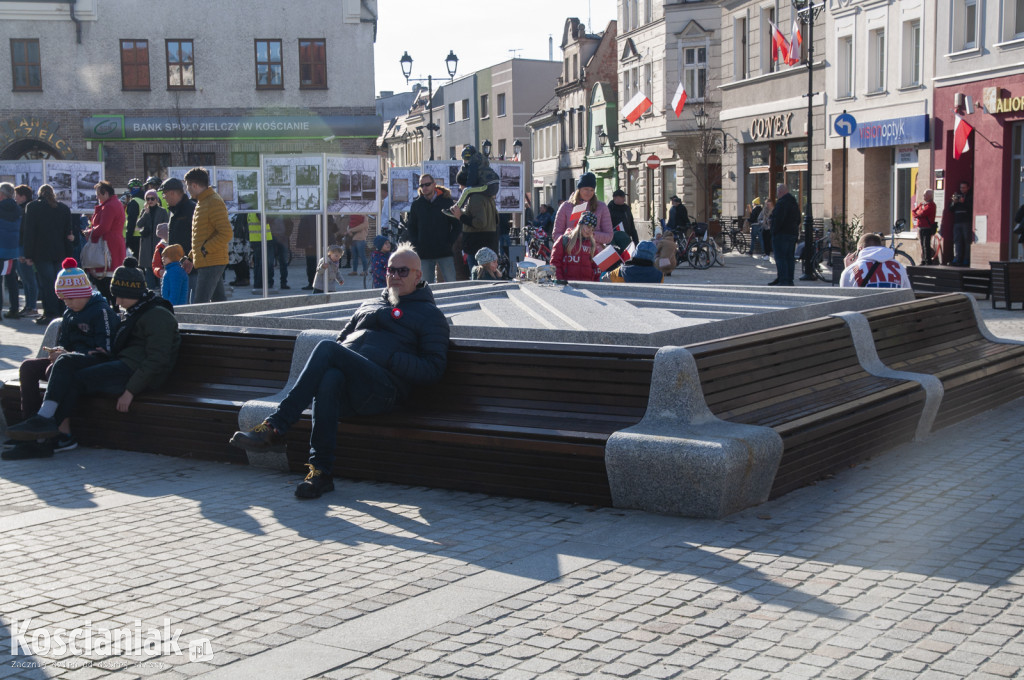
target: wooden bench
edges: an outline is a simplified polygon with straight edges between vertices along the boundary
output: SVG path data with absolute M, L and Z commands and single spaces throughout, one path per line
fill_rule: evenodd
M 976 269 L 944 265 L 906 267 L 914 292 L 939 293 L 962 292 L 982 294 L 988 299 L 991 289 L 991 271 L 987 269 Z
M 1024 395 L 1024 345 L 994 342 L 982 334 L 972 301 L 962 294 L 950 294 L 863 312 L 870 325 L 879 359 L 892 369 L 936 375 L 943 384 L 944 393 L 936 420 L 938 426 L 945 427 Z
M 694 354 L 705 399 L 712 412 L 723 420 L 773 428 L 783 440 L 784 451 L 770 494 L 773 498 L 815 481 L 828 474 L 913 438 L 927 395 L 917 382 L 877 377 L 866 372 L 859 363 L 851 332 L 843 319 L 825 318 L 693 345 L 687 348 Z
M 595 505 L 611 505 L 604 459 L 605 444 L 611 433 L 639 422 L 646 410 L 655 348 L 585 346 L 549 343 L 452 339 L 446 374 L 438 384 L 416 389 L 405 407 L 392 414 L 339 422 L 339 453 L 335 471 L 345 477 Z M 291 469 L 305 471 L 311 423 L 309 411 L 288 434 L 288 458 Z
M 182 327 L 179 360 L 173 373 L 160 389 L 137 396 L 128 415 L 117 412 L 110 397 L 81 399 L 72 418 L 72 430 L 81 444 L 155 453 L 245 463 L 245 454 L 226 443 L 236 429 L 238 412 L 244 402 L 281 389 L 288 379 L 295 335 L 285 333 L 192 329 Z M 0 404 L 9 423 L 20 421 L 20 382 L 12 379 L 0 391 Z

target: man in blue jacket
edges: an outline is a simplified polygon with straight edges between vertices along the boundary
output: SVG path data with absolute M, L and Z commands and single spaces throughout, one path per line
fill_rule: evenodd
M 446 368 L 449 328 L 447 320 L 435 303 L 429 287 L 422 282 L 421 259 L 411 247 L 402 244 L 390 258 L 387 270 L 387 287 L 379 298 L 364 303 L 346 324 L 337 341 L 323 341 L 316 346 L 294 385 L 273 414 L 249 432 L 235 432 L 229 443 L 245 450 L 264 451 L 284 443 L 284 434 L 311 404 L 313 412 L 308 476 L 296 487 L 295 495 L 300 498 L 316 498 L 334 489 L 332 471 L 335 454 L 338 418 L 342 417 L 375 415 L 390 412 L 407 397 L 412 385 L 433 383 L 441 378 Z

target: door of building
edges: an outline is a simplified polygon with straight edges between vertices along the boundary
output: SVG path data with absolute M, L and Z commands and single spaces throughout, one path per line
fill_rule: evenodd
M 1011 187 L 1011 202 L 1009 208 L 1006 212 L 1009 216 L 1009 236 L 1007 240 L 1009 245 L 1008 252 L 1011 259 L 1024 259 L 1024 247 L 1019 243 L 1020 239 L 1011 231 L 1015 226 L 1013 219 L 1020 207 L 1024 202 L 1024 175 L 1022 175 L 1022 163 L 1024 163 L 1024 123 L 1018 122 L 1013 124 L 1011 136 L 1012 141 L 1011 156 L 1011 170 L 1010 175 Z

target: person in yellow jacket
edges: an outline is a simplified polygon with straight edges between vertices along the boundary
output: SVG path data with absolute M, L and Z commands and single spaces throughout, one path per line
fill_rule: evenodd
M 185 181 L 188 192 L 196 202 L 192 223 L 192 250 L 188 256 L 194 267 L 190 275 L 194 280 L 192 304 L 226 300 L 223 275 L 229 260 L 228 254 L 233 232 L 226 206 L 222 198 L 209 185 L 209 174 L 204 168 L 196 167 L 185 174 Z

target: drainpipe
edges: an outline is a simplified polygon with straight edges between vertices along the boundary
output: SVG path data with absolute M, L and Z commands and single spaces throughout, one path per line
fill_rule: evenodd
M 82 22 L 76 17 L 75 10 L 76 0 L 69 0 L 70 16 L 71 20 L 75 23 L 76 29 L 76 40 L 77 44 L 82 44 Z

